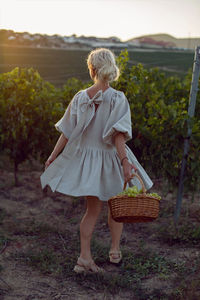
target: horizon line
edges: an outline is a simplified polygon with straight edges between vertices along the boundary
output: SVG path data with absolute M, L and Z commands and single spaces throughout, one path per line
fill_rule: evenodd
M 191 36 L 191 35 L 184 37 L 177 37 L 168 33 L 161 32 L 155 33 L 144 34 L 130 38 L 126 40 L 123 40 L 119 37 L 115 35 L 109 36 L 105 36 L 87 35 L 83 35 L 85 34 L 78 35 L 75 33 L 74 33 L 70 35 L 64 35 L 59 33 L 55 33 L 49 34 L 51 33 L 33 32 L 35 33 L 28 31 L 17 31 L 13 29 L 7 28 L 1 28 L 1 26 L 0 25 L 0 30 L 3 30 L 12 31 L 16 33 L 28 33 L 32 35 L 37 35 L 35 34 L 51 36 L 57 35 L 62 36 L 72 36 L 74 35 L 78 37 L 84 36 L 85 37 L 89 37 L 104 38 L 108 38 L 115 37 L 119 39 L 119 40 L 123 42 L 124 41 L 128 41 L 130 40 L 139 38 L 144 36 L 161 35 L 167 35 L 172 37 L 176 39 L 200 39 L 200 36 Z

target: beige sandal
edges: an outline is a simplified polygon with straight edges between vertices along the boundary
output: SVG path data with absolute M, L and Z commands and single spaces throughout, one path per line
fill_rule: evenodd
M 79 257 L 77 263 L 74 268 L 73 270 L 77 273 L 101 273 L 105 271 L 104 269 L 99 267 L 95 264 L 93 260 L 89 262 Z
M 122 259 L 122 255 L 121 251 L 109 251 L 109 256 L 111 264 L 112 263 L 118 264 Z

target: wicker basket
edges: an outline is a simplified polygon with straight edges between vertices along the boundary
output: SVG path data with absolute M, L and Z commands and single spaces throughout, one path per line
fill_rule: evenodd
M 153 221 L 158 217 L 160 200 L 154 197 L 150 196 L 146 194 L 146 190 L 143 182 L 139 175 L 133 173 L 132 178 L 136 176 L 140 182 L 142 186 L 142 193 L 137 195 L 136 197 L 131 197 L 127 195 L 118 195 L 111 198 L 108 201 L 112 217 L 116 222 L 127 223 L 145 222 L 149 222 Z M 126 182 L 124 185 L 124 191 L 126 188 Z

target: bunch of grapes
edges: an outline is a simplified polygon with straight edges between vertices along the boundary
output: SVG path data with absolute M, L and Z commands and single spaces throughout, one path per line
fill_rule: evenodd
M 117 195 L 126 195 L 132 197 L 136 197 L 137 195 L 142 193 L 142 189 L 139 190 L 137 186 L 132 186 L 134 187 L 130 187 Z M 146 193 L 147 196 L 150 196 L 158 199 L 159 200 L 162 198 L 156 193 Z
M 159 200 L 161 200 L 161 196 L 160 196 L 156 193 L 147 193 L 147 195 L 158 199 Z

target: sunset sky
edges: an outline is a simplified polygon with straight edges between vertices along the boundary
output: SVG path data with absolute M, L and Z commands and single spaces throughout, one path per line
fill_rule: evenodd
M 15 31 L 22 32 L 27 31 L 31 33 L 45 33 L 50 35 L 57 34 L 69 36 L 73 34 L 79 35 L 103 37 L 116 36 L 123 41 L 135 37 L 148 34 L 165 33 L 178 37 L 200 37 L 200 0 L 1 0 L 0 11 L 0 29 L 11 29 Z

